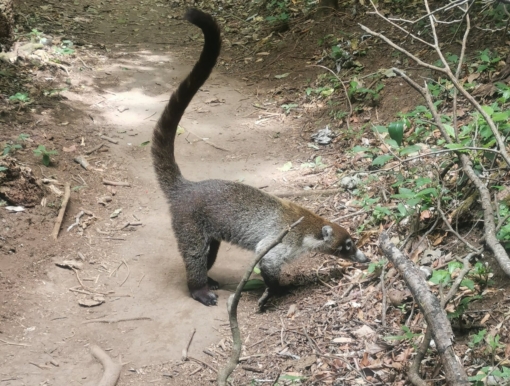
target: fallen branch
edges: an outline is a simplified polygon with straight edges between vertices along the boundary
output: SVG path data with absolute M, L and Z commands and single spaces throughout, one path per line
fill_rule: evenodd
M 116 144 L 118 144 L 118 140 L 108 137 L 104 135 L 101 135 L 100 138 L 101 138 L 108 141 L 109 142 Z
M 416 355 L 410 368 L 408 374 L 409 379 L 415 386 L 427 386 L 427 383 L 420 377 L 419 373 L 420 365 L 428 350 L 432 337 L 432 330 L 429 325 L 423 340 L 416 353 Z M 478 253 L 469 253 L 462 261 L 463 267 L 450 289 L 446 297 L 440 302 L 443 309 L 456 293 L 461 283 L 465 276 L 469 271 L 471 267 L 469 262 L 471 258 L 475 256 Z
M 115 386 L 120 376 L 122 368 L 122 363 L 117 363 L 112 360 L 109 355 L 98 346 L 96 345 L 91 345 L 90 348 L 92 354 L 96 359 L 100 361 L 104 369 L 104 373 L 102 377 L 97 386 Z M 120 357 L 118 362 L 121 362 Z
M 103 181 L 102 181 L 104 185 L 119 186 L 126 186 L 130 187 L 132 185 L 128 182 L 116 181 L 114 181 L 103 179 Z
M 240 333 L 237 317 L 237 308 L 240 298 L 242 290 L 252 273 L 254 268 L 265 255 L 273 248 L 280 243 L 287 234 L 290 231 L 302 221 L 303 217 L 300 218 L 286 229 L 280 232 L 273 242 L 268 245 L 268 246 L 258 253 L 246 271 L 242 279 L 238 285 L 234 294 L 229 297 L 227 304 L 227 306 L 233 341 L 232 353 L 227 363 L 218 373 L 217 381 L 219 386 L 226 386 L 226 380 L 238 364 L 240 356 L 242 343 Z
M 100 143 L 100 144 L 93 148 L 87 151 L 84 152 L 86 153 L 84 154 L 89 155 L 98 150 L 105 145 L 104 143 Z
M 65 186 L 64 195 L 61 207 L 56 221 L 51 235 L 54 240 L 57 240 L 59 232 L 64 216 L 70 196 L 70 183 L 66 181 Z
M 89 320 L 82 322 L 82 324 L 101 323 L 105 323 L 109 324 L 123 322 L 129 321 L 144 320 L 152 320 L 152 318 L 148 317 L 133 317 L 131 318 L 111 319 L 99 319 Z
M 446 380 L 449 385 L 470 385 L 464 369 L 457 359 L 453 347 L 453 339 L 454 335 L 449 321 L 444 310 L 439 301 L 431 292 L 419 269 L 401 253 L 399 249 L 391 242 L 387 233 L 382 233 L 380 237 L 380 247 L 385 255 L 393 264 L 404 279 L 414 298 L 421 309 L 436 345 L 445 373 Z

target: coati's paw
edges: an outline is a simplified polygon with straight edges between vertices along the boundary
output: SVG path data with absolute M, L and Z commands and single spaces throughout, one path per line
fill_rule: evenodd
M 213 279 L 209 277 L 208 278 L 208 286 L 210 290 L 215 290 L 219 289 L 219 283 Z
M 205 287 L 203 288 L 194 290 L 190 290 L 190 291 L 192 298 L 207 306 L 212 306 L 217 304 L 217 295 L 210 291 L 209 288 Z

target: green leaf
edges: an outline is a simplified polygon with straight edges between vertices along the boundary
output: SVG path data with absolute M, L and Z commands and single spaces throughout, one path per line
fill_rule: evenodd
M 404 122 L 393 122 L 388 125 L 388 132 L 390 136 L 390 138 L 396 141 L 399 146 L 401 145 L 403 137 L 404 129 Z
M 456 269 L 462 269 L 463 265 L 463 264 L 457 261 L 453 261 L 449 263 L 448 264 L 448 271 L 451 275 Z
M 445 270 L 434 270 L 432 277 L 428 280 L 434 284 L 438 284 L 442 283 L 443 285 L 448 283 L 451 279 L 451 275 Z
M 0 166 L 0 172 L 2 172 L 8 170 L 6 167 Z
M 470 290 L 474 290 L 474 282 L 472 280 L 468 279 L 463 279 L 461 282 L 460 286 L 469 288 Z
M 415 193 L 410 189 L 402 187 L 400 187 L 399 192 L 398 194 L 391 195 L 392 199 L 393 198 L 410 199 L 415 197 Z
M 142 147 L 146 146 L 151 143 L 149 142 L 151 141 L 147 141 L 143 142 L 139 145 Z
M 366 147 L 360 146 L 355 146 L 352 148 L 352 152 L 356 153 L 357 152 L 368 152 L 372 150 Z
M 402 203 L 398 203 L 397 208 L 399 212 L 402 216 L 406 216 L 407 215 L 407 211 L 405 207 Z
M 179 124 L 176 132 L 177 136 L 178 135 L 185 133 L 185 129 L 181 126 Z
M 264 281 L 259 279 L 251 279 L 247 281 L 243 288 L 243 291 L 251 291 L 255 290 L 264 289 L 266 288 Z
M 282 74 L 273 76 L 277 79 L 281 79 L 286 77 L 290 74 L 289 73 L 286 73 Z
M 482 109 L 490 116 L 492 116 L 494 112 L 493 108 L 489 106 L 485 105 L 481 107 L 483 108 Z
M 492 116 L 493 121 L 496 122 L 505 122 L 508 120 L 510 111 L 506 110 L 508 111 L 499 112 L 495 112 Z
M 412 145 L 407 147 L 406 147 L 399 152 L 402 155 L 406 155 L 419 152 L 421 149 L 421 147 L 417 145 Z
M 452 143 L 450 144 L 446 144 L 445 147 L 446 148 L 453 150 L 459 149 L 465 147 L 461 144 L 457 143 Z M 466 151 L 465 149 L 464 151 Z
M 438 195 L 437 188 L 426 188 L 428 189 L 424 189 L 417 193 L 416 192 L 416 197 L 421 197 L 431 195 L 435 197 Z
M 447 133 L 450 137 L 455 138 L 455 132 L 454 128 L 450 125 L 446 124 L 443 124 L 444 127 Z
M 399 149 L 400 147 L 396 141 L 390 138 L 386 138 L 385 141 L 386 144 L 390 146 L 394 149 Z
M 261 271 L 259 267 L 257 266 L 255 266 L 253 270 L 253 272 L 257 274 L 261 274 Z
M 287 171 L 288 171 L 292 169 L 292 162 L 291 163 L 290 161 L 286 163 L 281 167 L 277 169 L 284 172 Z
M 50 158 L 49 155 L 45 153 L 44 155 L 43 153 L 42 160 L 43 164 L 48 167 L 49 166 L 51 161 L 50 162 Z
M 393 159 L 393 156 L 389 154 L 385 154 L 387 155 L 382 155 L 377 157 L 372 161 L 372 165 L 383 165 L 390 160 Z

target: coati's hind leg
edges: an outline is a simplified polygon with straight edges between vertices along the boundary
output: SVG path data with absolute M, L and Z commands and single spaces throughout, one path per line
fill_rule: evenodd
M 202 233 L 197 228 L 195 233 L 188 225 L 186 234 L 181 236 L 178 231 L 176 233 L 179 244 L 179 248 L 184 261 L 187 274 L 187 283 L 191 296 L 196 300 L 207 306 L 216 305 L 217 301 L 217 295 L 212 292 L 208 282 L 209 282 L 207 274 L 210 248 L 210 241 L 198 236 Z
M 207 258 L 207 270 L 209 271 L 212 267 L 214 264 L 220 245 L 220 241 L 219 241 L 213 239 L 209 245 L 209 250 Z M 213 279 L 208 276 L 208 285 L 210 289 L 215 290 L 219 288 L 219 283 Z

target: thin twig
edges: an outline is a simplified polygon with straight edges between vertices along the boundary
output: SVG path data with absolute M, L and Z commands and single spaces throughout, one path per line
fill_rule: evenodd
M 237 308 L 242 290 L 252 273 L 254 268 L 263 257 L 273 248 L 280 243 L 287 234 L 303 220 L 303 216 L 301 218 L 287 228 L 280 232 L 273 242 L 269 244 L 261 251 L 256 256 L 246 271 L 242 279 L 238 285 L 235 293 L 230 296 L 227 303 L 227 307 L 233 340 L 233 346 L 231 355 L 227 363 L 218 373 L 217 381 L 219 386 L 226 386 L 227 379 L 237 365 L 240 357 L 242 343 L 237 318 Z
M 130 269 L 128 265 L 125 261 L 124 258 L 122 261 L 125 266 L 126 266 L 128 271 L 126 276 L 124 280 L 119 286 L 119 287 L 123 287 L 121 286 L 128 280 L 130 273 Z
M 64 191 L 64 196 L 63 198 L 61 207 L 56 221 L 51 235 L 54 240 L 57 240 L 60 229 L 65 213 L 70 196 L 71 191 L 70 190 L 70 183 L 66 181 Z
M 186 361 L 188 358 L 188 352 L 194 336 L 196 332 L 196 328 L 194 328 L 189 338 L 187 346 L 183 349 L 181 359 L 182 361 Z

